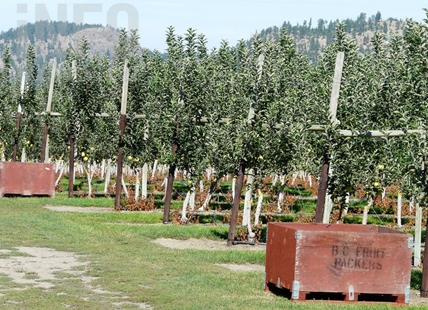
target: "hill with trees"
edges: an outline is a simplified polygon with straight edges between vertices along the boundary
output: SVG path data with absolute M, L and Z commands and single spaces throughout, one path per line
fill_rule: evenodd
M 11 66 L 18 71 L 25 67 L 26 56 L 30 45 L 34 45 L 36 57 L 36 64 L 42 69 L 55 57 L 60 65 L 65 59 L 68 48 L 76 48 L 83 37 L 87 38 L 91 53 L 98 55 L 106 55 L 110 57 L 114 55 L 114 48 L 119 42 L 119 30 L 101 25 L 78 24 L 66 22 L 49 21 L 39 21 L 35 23 L 30 23 L 0 33 L 0 55 L 4 55 L 5 49 L 9 46 L 11 57 Z M 334 41 L 336 29 L 339 23 L 346 24 L 345 32 L 357 42 L 360 54 L 370 52 L 373 48 L 372 40 L 377 32 L 383 34 L 383 40 L 387 43 L 391 41 L 395 35 L 404 35 L 405 21 L 392 18 L 383 19 L 380 12 L 367 18 L 367 13 L 360 13 L 355 20 L 351 19 L 330 21 L 320 19 L 315 23 L 311 19 L 295 26 L 286 20 L 281 27 L 274 26 L 261 30 L 258 34 L 263 42 L 270 41 L 277 42 L 280 36 L 280 29 L 284 28 L 294 39 L 294 48 L 308 57 L 314 64 L 318 64 L 318 59 L 324 52 L 325 48 Z M 246 44 L 251 47 L 253 39 L 249 39 Z M 39 80 L 43 70 L 39 70 Z M 162 54 L 164 58 L 167 54 Z
M 34 46 L 36 54 L 36 63 L 41 69 L 55 57 L 60 64 L 66 59 L 66 52 L 68 48 L 76 48 L 83 37 L 87 38 L 90 45 L 90 50 L 92 54 L 111 55 L 114 53 L 114 46 L 117 45 L 119 38 L 119 31 L 113 28 L 100 25 L 78 24 L 66 22 L 49 21 L 39 21 L 35 23 L 29 23 L 16 28 L 12 28 L 5 32 L 0 33 L 0 54 L 3 54 L 8 45 L 12 56 L 11 60 L 12 66 L 16 69 L 24 69 L 26 57 L 30 45 Z
M 274 26 L 262 30 L 258 33 L 263 41 L 271 40 L 276 42 L 279 37 L 281 28 L 285 28 L 289 34 L 294 37 L 296 50 L 308 56 L 311 61 L 316 64 L 320 55 L 324 52 L 325 48 L 333 42 L 335 37 L 335 31 L 339 23 L 344 23 L 346 26 L 345 30 L 348 35 L 357 41 L 360 54 L 370 52 L 373 48 L 372 40 L 377 32 L 383 34 L 383 39 L 386 43 L 390 42 L 395 35 L 402 35 L 405 27 L 405 21 L 393 18 L 383 19 L 381 13 L 378 12 L 368 18 L 366 13 L 360 13 L 355 20 L 351 19 L 328 21 L 320 18 L 315 24 L 310 18 L 309 22 L 305 20 L 302 24 L 293 25 L 289 22 L 285 21 L 281 27 Z M 247 45 L 251 46 L 251 40 L 249 40 Z

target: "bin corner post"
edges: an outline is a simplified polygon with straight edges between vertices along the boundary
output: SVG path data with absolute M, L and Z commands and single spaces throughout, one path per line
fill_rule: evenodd
M 240 171 L 239 169 L 238 175 L 235 192 L 233 199 L 233 205 L 231 214 L 229 231 L 228 236 L 227 246 L 232 246 L 235 238 L 235 231 L 236 229 L 238 216 L 241 193 L 243 185 L 246 166 L 246 162 L 242 162 L 240 166 Z
M 424 257 L 423 262 L 423 270 L 421 287 L 420 292 L 420 296 L 426 298 L 428 298 L 428 252 L 427 248 L 428 242 L 428 234 L 426 234 L 425 241 Z M 427 224 L 427 230 L 428 228 L 428 222 Z
M 318 189 L 318 194 L 317 198 L 316 211 L 315 222 L 318 223 L 322 223 L 325 202 L 327 190 L 328 178 L 328 174 L 330 161 L 330 157 L 326 149 L 323 156 L 321 172 Z

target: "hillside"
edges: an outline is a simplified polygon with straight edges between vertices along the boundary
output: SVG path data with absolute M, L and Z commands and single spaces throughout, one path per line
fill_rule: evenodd
M 18 70 L 24 68 L 26 55 L 29 44 L 35 45 L 37 61 L 40 69 L 54 57 L 60 63 L 65 59 L 67 47 L 76 47 L 84 36 L 88 39 L 93 54 L 114 56 L 114 47 L 119 41 L 119 30 L 98 25 L 78 25 L 74 23 L 40 21 L 35 23 L 31 23 L 0 33 L 0 56 L 4 51 L 6 46 L 10 46 L 12 57 L 12 66 Z M 371 50 L 371 40 L 376 32 L 384 33 L 386 42 L 395 34 L 401 35 L 404 31 L 405 21 L 391 18 L 383 19 L 380 12 L 369 17 L 364 13 L 360 13 L 355 20 L 351 19 L 330 21 L 321 19 L 314 23 L 310 20 L 304 21 L 302 25 L 293 25 L 286 21 L 280 26 L 286 29 L 295 39 L 296 49 L 304 53 L 316 64 L 319 56 L 323 53 L 324 48 L 334 40 L 336 27 L 339 22 L 346 24 L 346 30 L 350 37 L 354 38 L 360 47 L 360 54 Z M 280 27 L 274 26 L 259 31 L 258 33 L 264 41 L 269 40 L 277 40 L 279 35 Z M 252 38 L 246 44 L 251 45 Z
M 25 64 L 26 53 L 30 44 L 35 45 L 37 65 L 41 68 L 53 58 L 56 58 L 59 63 L 65 59 L 67 47 L 76 47 L 84 36 L 89 40 L 92 54 L 113 55 L 114 51 L 114 46 L 118 43 L 119 33 L 117 30 L 99 25 L 78 25 L 73 23 L 63 22 L 53 22 L 41 21 L 34 24 L 27 24 L 0 34 L 0 53 L 2 55 L 7 45 L 11 48 L 13 67 L 18 68 L 23 68 Z
M 281 27 L 287 29 L 288 33 L 294 37 L 296 45 L 296 49 L 304 53 L 315 63 L 317 63 L 317 59 L 323 52 L 324 48 L 334 40 L 336 27 L 338 23 L 346 23 L 346 30 L 350 37 L 354 38 L 360 47 L 360 53 L 364 53 L 370 51 L 372 47 L 371 40 L 376 32 L 384 33 L 385 41 L 389 41 L 394 34 L 402 35 L 404 30 L 405 21 L 392 18 L 382 19 L 381 12 L 376 12 L 378 13 L 367 18 L 366 14 L 362 13 L 354 20 L 350 19 L 329 21 L 321 19 L 317 21 L 316 25 L 313 24 L 312 20 L 304 21 L 302 25 L 292 25 L 288 22 L 284 22 Z M 259 34 L 263 41 L 270 40 L 278 40 L 280 28 L 275 26 L 260 30 Z M 251 45 L 251 38 L 247 43 Z

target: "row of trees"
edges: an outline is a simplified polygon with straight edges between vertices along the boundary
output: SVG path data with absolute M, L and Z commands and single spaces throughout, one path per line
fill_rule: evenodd
M 373 38 L 374 51 L 359 57 L 356 41 L 346 36 L 344 24 L 337 25 L 335 41 L 327 47 L 317 67 L 295 50 L 293 38 L 282 28 L 278 42 L 263 42 L 257 34 L 253 39 L 251 48 L 242 40 L 234 47 L 223 41 L 217 49 L 208 52 L 205 37 L 190 28 L 184 36 L 177 35 L 171 26 L 167 31 L 168 57 L 139 50 L 137 33 L 122 31 L 114 60 L 90 54 L 88 43 L 85 38 L 77 49 L 68 51 L 67 60 L 58 70 L 54 92 L 53 111 L 61 113 L 63 117 L 36 116 L 45 110 L 50 80 L 50 70 L 46 69 L 42 84 L 36 82 L 38 69 L 34 49 L 30 47 L 27 57 L 27 80 L 23 97 L 19 92 L 20 81 L 11 80 L 10 52 L 4 52 L 4 68 L 0 71 L 1 141 L 5 159 L 11 159 L 15 138 L 29 158 L 36 161 L 40 159 L 43 122 L 50 124 L 51 159 L 67 158 L 70 134 L 75 135 L 78 148 L 77 157 L 83 153 L 92 160 L 114 158 L 119 140 L 119 115 L 123 67 L 127 59 L 131 73 L 128 98 L 128 120 L 125 137 L 124 151 L 132 166 L 155 160 L 186 171 L 193 183 L 200 178 L 207 167 L 214 168 L 217 180 L 226 173 L 237 173 L 242 162 L 254 174 L 256 187 L 263 176 L 270 173 L 289 174 L 301 170 L 318 175 L 320 160 L 326 152 L 331 156 L 333 170 L 328 186 L 334 198 L 343 197 L 360 183 L 375 192 L 381 187 L 394 185 L 422 202 L 428 189 L 425 178 L 426 134 L 420 134 L 370 139 L 362 132 L 369 130 L 426 130 L 427 108 L 427 24 L 408 21 L 405 35 L 395 37 L 387 47 L 379 33 Z M 328 108 L 336 54 L 341 51 L 345 56 L 338 112 L 339 125 L 330 124 Z M 15 116 L 19 102 L 24 112 L 20 129 L 16 130 Z M 357 137 L 342 137 L 338 129 L 352 130 Z M 325 125 L 320 133 L 307 130 L 312 124 Z M 98 113 L 108 113 L 108 117 L 94 117 Z M 73 60 L 77 64 L 75 74 L 72 68 Z

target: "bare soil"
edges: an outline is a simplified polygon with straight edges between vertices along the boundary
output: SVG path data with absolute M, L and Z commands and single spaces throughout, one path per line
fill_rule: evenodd
M 129 302 L 124 295 L 123 299 L 120 293 L 106 291 L 102 287 L 91 285 L 92 281 L 96 279 L 85 275 L 87 271 L 89 262 L 83 260 L 85 258 L 74 253 L 59 251 L 53 249 L 40 247 L 18 247 L 11 250 L 0 249 L 0 274 L 6 275 L 12 281 L 20 286 L 12 288 L 0 286 L 0 296 L 7 296 L 8 292 L 12 290 L 25 290 L 34 287 L 48 290 L 55 288 L 56 284 L 61 283 L 61 274 L 67 274 L 81 281 L 83 287 L 86 291 L 94 293 L 99 296 L 114 295 L 116 299 L 122 299 L 111 303 L 117 306 L 124 304 L 131 304 L 141 309 L 153 309 L 149 305 L 142 303 L 137 304 Z M 67 293 L 57 293 L 61 295 Z

